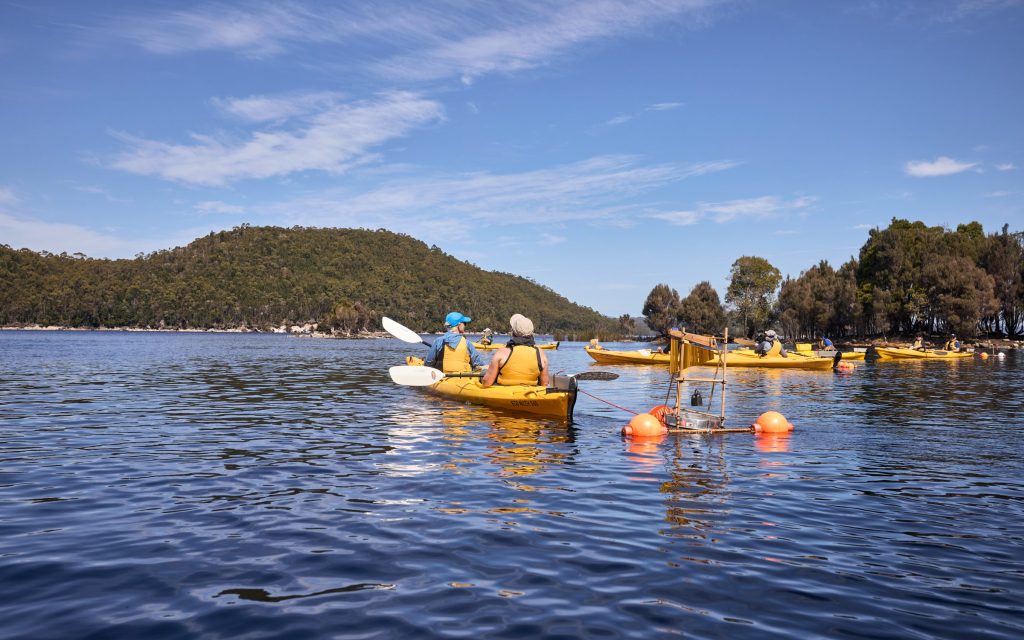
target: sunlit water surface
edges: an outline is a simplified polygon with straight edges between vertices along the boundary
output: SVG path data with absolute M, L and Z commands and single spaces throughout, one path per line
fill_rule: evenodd
M 230 638 L 368 637 L 566 638 L 577 637 L 1021 638 L 1024 634 L 1024 446 L 1024 354 L 1011 352 L 1002 360 L 862 363 L 850 374 L 732 369 L 726 404 L 727 426 L 744 426 L 768 408 L 781 411 L 797 426 L 791 437 L 671 435 L 660 442 L 632 443 L 618 435 L 631 414 L 665 402 L 668 372 L 647 366 L 596 366 L 575 342 L 548 353 L 555 370 L 615 370 L 620 379 L 584 383 L 573 426 L 516 417 L 436 398 L 392 384 L 385 370 L 418 348 L 395 340 L 343 341 L 272 335 L 48 332 L 0 332 L 0 638 Z

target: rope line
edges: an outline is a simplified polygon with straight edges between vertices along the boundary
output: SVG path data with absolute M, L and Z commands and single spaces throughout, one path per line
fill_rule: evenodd
M 582 393 L 594 399 L 607 404 L 615 408 L 625 411 L 634 415 L 638 415 L 638 412 L 633 411 L 604 399 L 590 393 L 580 388 L 581 389 L 577 389 L 578 393 Z

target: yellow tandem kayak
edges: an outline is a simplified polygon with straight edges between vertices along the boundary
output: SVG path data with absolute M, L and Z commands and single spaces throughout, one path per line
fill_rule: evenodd
M 798 369 L 827 370 L 832 369 L 835 363 L 834 357 L 820 357 L 812 355 L 799 355 L 792 352 L 786 357 L 778 356 L 760 356 L 751 349 L 737 349 L 726 353 L 726 361 L 728 366 Z M 713 365 L 718 363 L 719 356 L 716 354 L 708 364 Z
M 929 349 L 922 351 L 909 348 L 895 347 L 877 347 L 876 345 L 875 349 L 880 359 L 952 359 L 969 358 L 975 355 L 969 352 L 959 352 Z
M 759 357 L 752 349 L 738 349 L 727 353 L 726 361 L 729 366 L 778 368 L 791 368 L 821 370 L 831 369 L 834 363 L 833 358 L 790 355 L 788 357 L 774 356 Z M 597 362 L 605 364 L 644 364 L 669 365 L 669 354 L 655 352 L 648 349 L 629 351 L 617 351 L 585 347 L 585 351 Z M 712 367 L 718 363 L 717 354 L 707 364 Z
M 478 342 L 474 342 L 473 345 L 475 349 L 485 351 L 496 350 L 506 346 L 505 343 L 500 343 L 496 342 L 486 345 Z M 559 345 L 559 342 L 553 342 L 549 343 L 533 345 L 539 349 L 557 349 Z
M 516 413 L 540 416 L 572 422 L 574 407 L 577 395 L 577 387 L 574 379 L 569 378 L 563 388 L 557 389 L 534 385 L 495 385 L 488 387 L 481 387 L 478 376 L 460 377 L 456 374 L 450 374 L 435 383 L 421 388 L 431 393 L 448 398 Z M 406 359 L 408 365 L 422 365 L 422 359 L 410 357 Z M 558 378 L 568 378 L 564 376 L 557 376 L 554 385 L 559 386 Z
M 596 362 L 604 364 L 646 364 L 669 365 L 669 354 L 653 351 L 649 349 L 644 349 L 628 351 L 618 351 L 599 348 L 584 347 L 584 349 Z

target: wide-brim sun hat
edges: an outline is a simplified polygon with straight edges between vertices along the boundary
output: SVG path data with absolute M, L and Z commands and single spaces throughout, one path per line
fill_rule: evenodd
M 453 327 L 461 323 L 467 323 L 471 322 L 471 318 L 463 315 L 462 313 L 455 311 L 448 313 L 445 320 L 445 324 Z

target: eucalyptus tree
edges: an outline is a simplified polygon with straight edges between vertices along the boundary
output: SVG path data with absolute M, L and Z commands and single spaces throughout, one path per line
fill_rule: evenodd
M 757 330 L 767 325 L 771 317 L 776 292 L 782 278 L 781 272 L 762 257 L 742 256 L 732 264 L 730 283 L 724 300 L 730 306 L 737 323 L 741 325 L 747 336 L 753 336 Z
M 1024 274 L 1024 232 L 1009 233 L 1008 225 L 1004 225 L 1001 232 L 990 236 L 981 257 L 981 265 L 994 280 L 994 293 L 1000 306 L 991 330 L 997 330 L 1001 327 L 1008 336 L 1018 336 L 1024 328 Z

